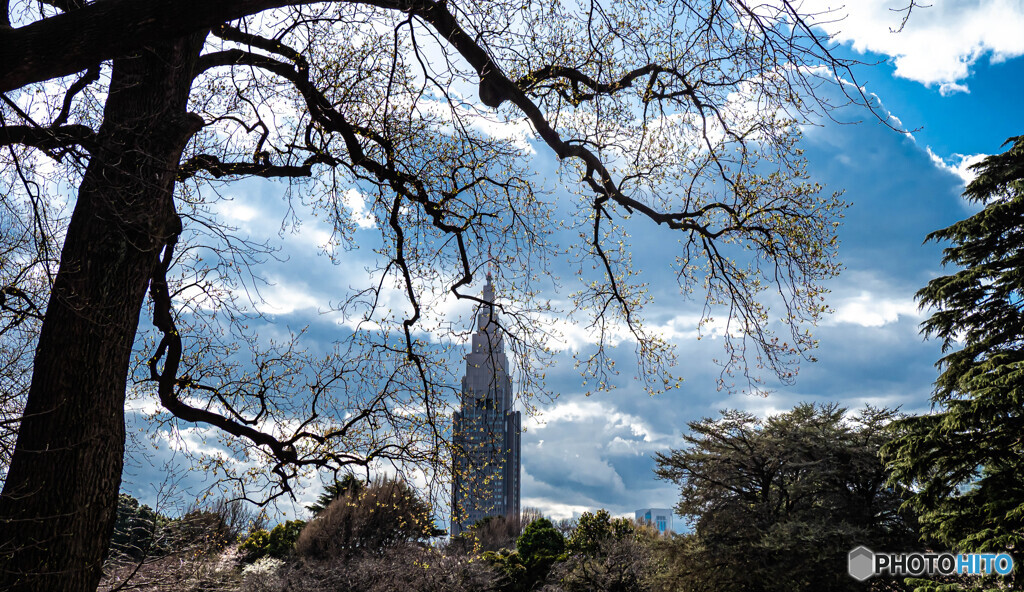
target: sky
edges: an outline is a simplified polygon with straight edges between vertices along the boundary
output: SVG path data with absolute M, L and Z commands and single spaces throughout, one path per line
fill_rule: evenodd
M 568 350 L 560 352 L 546 382 L 559 397 L 525 418 L 522 439 L 522 503 L 557 519 L 602 507 L 617 515 L 630 515 L 638 508 L 674 506 L 679 495 L 676 485 L 655 479 L 653 454 L 681 447 L 686 424 L 731 407 L 763 415 L 786 411 L 799 402 L 835 402 L 854 410 L 867 404 L 897 407 L 908 413 L 927 412 L 940 345 L 923 340 L 918 329 L 927 312 L 919 311 L 913 294 L 941 272 L 941 245 L 923 242 L 926 235 L 975 211 L 959 196 L 970 176 L 966 166 L 999 151 L 1006 138 L 1024 132 L 1024 35 L 1024 0 L 940 1 L 915 8 L 902 32 L 896 33 L 902 14 L 889 9 L 901 4 L 879 0 L 857 0 L 839 9 L 849 17 L 824 27 L 838 45 L 838 54 L 872 64 L 856 69 L 857 80 L 908 133 L 898 133 L 856 110 L 838 111 L 839 123 L 826 120 L 805 128 L 802 143 L 811 177 L 831 190 L 843 190 L 848 207 L 840 230 L 842 274 L 828 283 L 831 314 L 813 331 L 819 342 L 815 363 L 804 363 L 793 385 L 775 385 L 767 396 L 718 391 L 715 380 L 721 369 L 712 362 L 721 347 L 714 337 L 697 342 L 680 329 L 673 338 L 685 380 L 680 388 L 651 397 L 632 381 L 630 345 L 622 346 L 616 390 L 585 396 Z M 278 184 L 250 182 L 227 190 L 237 194 L 223 214 L 252 236 L 279 236 L 288 261 L 267 266 L 263 272 L 274 284 L 263 290 L 276 331 L 308 326 L 311 338 L 327 344 L 341 327 L 319 311 L 364 272 L 365 253 L 334 265 L 315 255 L 325 231 L 312 222 L 297 234 L 280 234 L 283 189 Z M 124 487 L 152 505 L 169 480 L 162 463 L 175 460 L 167 449 L 150 450 L 148 459 L 129 463 Z M 652 286 L 675 285 L 671 270 L 643 267 L 662 246 L 641 236 L 633 244 L 633 258 Z M 686 315 L 671 299 L 658 299 L 649 314 L 662 318 Z M 557 179 L 550 155 L 537 143 L 537 174 Z M 200 491 L 204 483 L 201 474 L 174 477 L 182 491 Z M 356 232 L 373 231 L 354 194 Z M 296 514 L 317 492 L 314 486 L 281 514 Z M 143 427 L 138 409 L 131 409 L 129 428 Z M 807 0 L 805 8 L 834 8 L 824 0 Z

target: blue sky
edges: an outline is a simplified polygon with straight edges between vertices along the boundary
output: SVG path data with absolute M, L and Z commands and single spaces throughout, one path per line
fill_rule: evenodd
M 844 55 L 881 64 L 856 70 L 859 81 L 911 134 L 900 134 L 853 109 L 836 113 L 843 121 L 864 120 L 858 125 L 843 125 L 827 121 L 806 128 L 803 143 L 811 177 L 831 190 L 845 190 L 844 199 L 850 204 L 840 230 L 843 273 L 829 283 L 832 312 L 815 330 L 818 362 L 804 364 L 794 385 L 776 385 L 769 396 L 731 394 L 715 389 L 719 368 L 711 361 L 721 352 L 717 339 L 674 338 L 685 382 L 677 389 L 651 397 L 631 381 L 632 345 L 620 345 L 617 390 L 585 396 L 568 350 L 559 354 L 546 382 L 559 397 L 523 421 L 527 429 L 522 438 L 523 505 L 536 507 L 557 519 L 600 508 L 630 516 L 635 508 L 673 506 L 677 500 L 676 486 L 654 479 L 652 454 L 679 446 L 686 423 L 731 407 L 766 414 L 786 410 L 801 401 L 836 401 L 855 410 L 865 404 L 899 406 L 906 412 L 926 412 L 939 346 L 922 340 L 917 328 L 925 315 L 917 309 L 913 294 L 940 271 L 941 245 L 921 244 L 928 233 L 966 216 L 971 210 L 959 196 L 968 177 L 964 166 L 998 150 L 1008 136 L 1024 133 L 1024 57 L 1024 1 L 962 2 L 936 0 L 930 8 L 917 7 L 902 34 L 888 31 L 900 23 L 889 2 L 868 0 L 841 9 L 850 13 L 848 20 L 827 25 Z M 280 234 L 282 186 L 252 182 L 227 189 L 236 195 L 228 213 L 244 232 L 279 238 L 289 261 L 265 267 L 263 274 L 275 284 L 264 289 L 273 324 L 261 330 L 269 334 L 308 326 L 312 342 L 326 348 L 343 328 L 319 310 L 349 287 L 372 258 L 371 248 L 350 253 L 336 266 L 317 256 L 318 228 L 313 222 L 297 234 Z M 685 313 L 680 303 L 659 297 L 659 291 L 675 290 L 671 270 L 645 265 L 656 260 L 661 244 L 655 237 L 640 237 L 632 244 L 634 260 L 652 286 L 658 303 L 648 312 L 657 319 Z M 174 461 L 165 447 L 151 451 L 148 461 L 129 463 L 124 486 L 152 504 L 165 477 L 163 462 Z M 538 144 L 535 158 L 538 175 L 558 187 L 552 157 Z M 185 491 L 201 491 L 202 477 L 192 473 L 177 483 Z M 314 486 L 293 505 L 286 504 L 277 511 L 293 514 L 317 491 Z M 136 456 L 151 443 L 141 441 L 134 448 Z M 131 427 L 141 427 L 137 415 L 131 414 Z

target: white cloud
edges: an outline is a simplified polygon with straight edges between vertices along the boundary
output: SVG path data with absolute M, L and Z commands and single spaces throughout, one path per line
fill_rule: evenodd
M 953 154 L 950 158 L 944 159 L 935 153 L 930 147 L 926 147 L 926 151 L 933 162 L 940 168 L 959 176 L 965 186 L 975 179 L 977 174 L 970 170 L 971 166 L 980 162 L 990 155 L 984 154 L 971 154 L 973 155 Z
M 124 407 L 126 413 L 137 413 L 142 416 L 152 416 L 165 410 L 157 399 L 147 393 L 129 389 Z
M 487 111 L 481 111 L 465 104 L 456 106 L 447 101 L 437 100 L 423 100 L 417 104 L 417 108 L 426 115 L 440 118 L 447 121 L 458 119 L 461 124 L 468 125 L 491 138 L 508 141 L 525 154 L 533 155 L 537 153 L 531 144 L 531 140 L 534 136 L 532 128 L 525 117 L 517 119 L 505 120 Z
M 232 456 L 229 452 L 219 445 L 210 443 L 211 439 L 216 443 L 219 433 L 215 427 L 189 427 L 183 428 L 173 427 L 168 430 L 160 430 L 153 435 L 154 447 L 164 446 L 173 451 L 179 452 L 184 451 L 194 455 L 204 455 L 217 458 L 226 463 L 241 466 L 242 462 Z
M 935 0 L 929 5 L 916 6 L 902 31 L 898 32 L 908 0 L 860 0 L 838 7 L 829 0 L 812 0 L 802 5 L 805 13 L 832 10 L 836 11 L 822 18 L 819 24 L 835 41 L 852 43 L 853 48 L 860 52 L 868 51 L 891 56 L 896 67 L 896 75 L 931 86 L 938 85 L 942 94 L 969 91 L 961 82 L 970 76 L 972 66 L 986 55 L 991 63 L 998 63 L 1024 54 L 1024 0 L 987 0 L 982 2 L 961 0 Z
M 753 414 L 762 419 L 787 413 L 800 403 L 827 403 L 830 399 L 818 393 L 792 390 L 775 392 L 765 397 L 746 397 L 737 400 L 736 408 Z M 907 403 L 907 393 L 903 390 L 886 390 L 881 392 L 861 393 L 834 401 L 847 408 L 846 418 L 850 419 L 858 414 L 866 406 L 897 408 Z M 717 411 L 722 405 L 714 406 L 714 412 L 709 414 L 712 417 L 717 417 Z M 901 408 L 905 412 L 918 412 L 919 405 L 913 409 Z M 723 405 L 731 408 L 733 405 Z
M 522 506 L 536 508 L 540 509 L 543 514 L 548 517 L 556 520 L 571 519 L 575 518 L 585 512 L 591 511 L 594 509 L 588 506 L 562 503 L 545 497 L 526 497 L 522 499 Z
M 367 210 L 365 197 L 356 189 L 352 188 L 347 191 L 343 198 L 343 202 L 351 211 L 351 219 L 359 228 L 364 229 L 374 228 L 377 225 L 373 214 Z
M 701 339 L 714 339 L 725 336 L 729 321 L 727 317 L 716 317 L 704 319 L 698 314 L 682 313 L 668 318 L 662 323 L 647 323 L 644 328 L 647 333 L 667 341 L 686 342 Z M 536 322 L 548 331 L 548 337 L 545 342 L 546 346 L 556 351 L 566 351 L 577 352 L 589 346 L 598 345 L 600 337 L 599 332 L 569 314 L 561 316 L 551 315 L 538 315 Z M 617 319 L 610 319 L 605 327 L 604 346 L 616 347 L 624 343 L 633 343 L 637 340 L 625 323 Z M 729 330 L 734 338 L 743 334 L 736 328 L 737 323 L 733 323 L 733 327 Z
M 953 82 L 945 82 L 939 85 L 940 94 L 944 97 L 961 92 L 964 93 L 970 93 L 969 89 L 966 85 Z
M 916 303 L 910 298 L 903 299 L 880 296 L 867 291 L 862 291 L 858 295 L 840 298 L 835 301 L 833 318 L 835 322 L 859 325 L 865 327 L 881 327 L 891 323 L 898 322 L 900 316 L 909 316 L 917 318 L 921 316 Z
M 221 211 L 224 216 L 232 220 L 247 222 L 253 220 L 259 213 L 257 210 L 247 205 L 233 202 L 227 202 Z
M 548 427 L 553 423 L 578 423 L 597 420 L 604 420 L 606 432 L 627 429 L 632 436 L 640 438 L 645 442 L 652 442 L 666 437 L 666 435 L 657 433 L 643 418 L 630 414 L 621 412 L 611 405 L 591 400 L 559 402 L 551 408 L 526 419 L 525 426 L 528 431 L 540 430 Z
M 262 302 L 257 304 L 257 309 L 268 314 L 289 314 L 297 310 L 316 310 L 322 303 L 312 294 L 308 290 L 307 286 L 294 283 L 278 278 L 271 286 L 261 289 Z
M 628 455 L 639 456 L 644 453 L 644 447 L 640 441 L 629 439 L 625 439 L 620 436 L 615 436 L 606 446 L 607 451 L 612 454 L 621 455 Z

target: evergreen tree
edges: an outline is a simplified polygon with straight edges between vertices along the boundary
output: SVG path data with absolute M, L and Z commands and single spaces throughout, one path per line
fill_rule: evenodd
M 541 517 L 534 520 L 528 524 L 516 541 L 516 550 L 503 549 L 499 552 L 487 551 L 482 556 L 500 576 L 496 587 L 501 592 L 528 592 L 541 586 L 555 563 L 563 558 L 566 547 L 565 537 L 554 526 L 549 519 Z
M 306 507 L 314 516 L 318 515 L 329 506 L 331 502 L 346 495 L 350 491 L 353 495 L 357 495 L 364 489 L 366 482 L 360 479 L 351 473 L 347 473 L 339 480 L 335 479 L 333 483 L 325 486 L 323 491 L 314 503 Z
M 158 526 L 167 519 L 157 514 L 147 505 L 142 504 L 134 497 L 125 493 L 120 493 L 115 525 L 108 552 L 108 556 L 118 559 L 140 560 L 153 552 Z
M 921 330 L 926 336 L 942 340 L 943 354 L 937 365 L 940 371 L 933 397 L 934 413 L 900 421 L 901 435 L 883 450 L 893 471 L 893 482 L 904 484 L 917 492 L 910 502 L 922 512 L 922 527 L 941 541 L 961 551 L 995 551 L 1020 548 L 1024 535 L 1024 299 L 1024 135 L 1006 140 L 1012 146 L 1002 154 L 991 156 L 973 167 L 979 176 L 967 186 L 964 197 L 985 207 L 975 215 L 929 235 L 928 240 L 952 242 L 944 251 L 943 263 L 961 267 L 957 272 L 931 280 L 917 295 L 922 307 L 935 309 Z
M 818 405 L 800 404 L 791 411 L 764 419 L 739 411 L 724 411 L 719 419 L 708 418 L 690 423 L 685 448 L 656 455 L 658 476 L 680 485 L 681 499 L 675 510 L 694 524 L 693 534 L 675 539 L 669 552 L 675 559 L 666 578 L 674 589 L 737 592 L 866 590 L 871 583 L 863 584 L 847 576 L 847 553 L 859 544 L 878 549 L 908 549 L 917 537 L 913 517 L 899 511 L 902 501 L 901 492 L 885 485 L 886 474 L 878 452 L 890 438 L 888 425 L 896 415 L 893 410 L 867 408 L 851 419 L 837 404 Z
M 634 535 L 636 530 L 632 521 L 626 518 L 612 518 L 608 510 L 602 509 L 594 513 L 586 512 L 580 516 L 575 527 L 567 540 L 566 547 L 571 553 L 592 556 L 597 555 L 600 551 L 602 544 L 610 540 L 621 540 Z

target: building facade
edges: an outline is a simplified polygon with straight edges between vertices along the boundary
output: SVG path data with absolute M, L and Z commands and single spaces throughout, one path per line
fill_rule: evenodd
M 501 332 L 498 327 L 491 273 L 488 274 L 482 297 L 484 302 L 477 314 L 475 333 L 472 337 L 471 350 L 466 356 L 466 371 L 463 377 L 460 410 L 454 413 L 452 504 L 451 536 L 456 536 L 482 518 L 502 515 L 517 520 L 520 512 L 520 444 L 521 412 L 513 410 L 513 391 Z
M 665 508 L 644 508 L 635 511 L 635 518 L 637 522 L 654 527 L 660 534 L 670 534 L 675 532 L 673 522 L 673 510 Z

